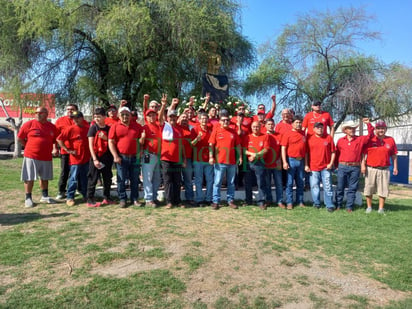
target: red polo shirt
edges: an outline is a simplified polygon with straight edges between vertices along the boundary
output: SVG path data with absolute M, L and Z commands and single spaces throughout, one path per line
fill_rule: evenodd
M 66 128 L 74 124 L 73 120 L 68 116 L 63 116 L 59 118 L 56 121 L 55 125 L 57 129 L 57 136 Z M 69 154 L 62 148 L 60 151 L 61 154 Z M 65 143 L 65 146 L 69 148 L 69 144 L 67 140 Z
M 272 116 L 274 116 L 272 112 L 269 111 L 265 116 L 266 117 L 263 119 L 267 120 L 265 119 L 270 119 L 274 117 Z M 252 120 L 253 122 L 258 121 L 258 115 L 254 115 L 252 118 Z
M 145 141 L 143 147 L 143 149 L 151 153 L 160 155 L 161 148 L 160 150 L 162 134 L 162 129 L 158 123 L 153 124 L 147 123 L 143 127 L 146 137 L 145 136 Z
M 319 122 L 323 123 L 324 127 L 323 135 L 325 136 L 329 133 L 327 133 L 327 128 L 333 126 L 334 124 L 330 114 L 329 113 L 324 111 L 320 111 L 320 113 L 314 113 L 313 111 L 306 114 L 303 120 L 302 126 L 303 128 L 307 128 L 307 135 L 313 135 L 314 133 L 313 129 L 315 122 Z
M 281 167 L 281 153 L 280 136 L 279 134 L 275 132 L 274 134 L 267 134 L 268 138 L 268 150 L 265 155 L 264 157 L 265 165 L 266 168 L 272 169 Z
M 182 163 L 183 162 L 183 158 L 181 156 L 182 149 L 183 143 L 182 138 L 183 140 L 183 134 L 179 126 L 175 125 L 177 126 L 172 126 L 173 134 L 173 139 L 171 140 L 166 140 L 162 138 L 161 147 L 161 160 L 173 162 L 178 163 Z M 164 124 L 163 126 L 162 130 L 164 128 Z
M 369 122 L 367 126 L 368 128 L 368 135 L 362 136 L 354 136 L 350 142 L 346 136 L 339 139 L 336 145 L 336 156 L 338 162 L 348 162 L 353 163 L 361 161 L 361 156 L 363 148 L 368 142 L 373 135 L 374 128 Z
M 141 133 L 143 129 L 141 125 L 131 120 L 129 126 L 125 125 L 120 121 L 112 125 L 109 132 L 109 139 L 114 140 L 119 154 L 122 154 L 131 156 L 136 155 L 138 150 L 137 145 L 138 141 L 136 140 L 141 137 Z
M 109 126 L 113 126 L 112 125 L 119 122 L 119 118 L 117 117 L 113 118 L 107 117 L 105 119 L 105 124 Z
M 44 161 L 52 161 L 52 154 L 53 144 L 55 143 L 57 135 L 57 131 L 56 126 L 49 122 L 42 123 L 35 119 L 24 123 L 18 133 L 18 138 L 26 141 L 24 152 L 24 157 Z
M 280 134 L 280 136 L 284 135 L 286 132 L 292 130 L 292 125 L 290 123 L 286 123 L 282 121 L 276 125 L 275 130 L 276 133 Z
M 241 124 L 242 135 L 247 135 L 251 133 L 251 129 L 252 119 L 249 117 L 244 117 L 244 118 Z M 238 116 L 233 116 L 230 120 L 230 127 L 233 128 L 237 133 L 237 122 Z
M 250 152 L 257 153 L 269 147 L 268 136 L 269 135 L 265 134 L 260 133 L 260 134 L 256 136 L 252 134 L 250 134 L 246 137 L 243 145 L 242 145 L 246 150 Z
M 212 144 L 215 148 L 215 152 L 217 155 L 217 163 L 228 164 L 232 164 L 232 165 L 236 164 L 236 148 L 240 143 L 240 139 L 234 130 L 230 128 L 225 129 L 218 124 L 213 131 L 209 139 L 209 144 Z
M 306 138 L 303 131 L 301 130 L 297 131 L 293 130 L 290 130 L 285 133 L 281 138 L 281 146 L 285 146 L 287 149 L 287 153 L 288 157 L 297 158 L 297 157 L 304 158 L 306 153 Z
M 373 136 L 369 141 L 366 146 L 363 152 L 367 154 L 366 165 L 374 167 L 390 167 L 390 160 L 391 156 L 396 155 L 398 151 L 397 152 L 397 147 L 393 138 L 388 136 L 386 136 L 380 140 L 377 136 Z
M 320 171 L 326 168 L 330 162 L 332 153 L 334 153 L 336 150 L 332 137 L 329 135 L 319 137 L 314 134 L 308 137 L 308 146 L 309 162 L 309 166 L 312 171 Z
M 61 134 L 56 139 L 64 142 L 68 142 L 69 146 L 67 148 L 75 151 L 75 154 L 69 154 L 69 164 L 71 165 L 86 164 L 90 159 L 90 152 L 88 142 L 88 137 L 89 125 L 84 125 L 80 127 L 74 124 L 73 125 L 63 130 Z
M 192 149 L 191 140 L 192 140 L 191 127 L 187 126 L 182 126 L 180 125 L 178 126 L 182 134 L 183 139 L 182 140 L 182 144 L 184 148 L 183 148 L 185 152 L 185 158 L 188 159 L 192 159 L 193 147 Z
M 203 130 L 200 125 L 199 125 L 191 129 L 191 138 L 192 140 L 196 138 L 199 134 L 200 130 L 202 133 L 202 135 L 199 141 L 193 147 L 193 159 L 194 161 L 203 162 L 208 162 L 209 160 L 209 139 L 211 135 L 212 129 L 211 127 L 207 126 L 206 130 Z

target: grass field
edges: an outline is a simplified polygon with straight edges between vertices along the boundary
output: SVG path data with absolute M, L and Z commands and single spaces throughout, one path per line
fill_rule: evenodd
M 263 211 L 252 205 L 235 210 L 226 207 L 214 212 L 210 207 L 189 209 L 137 208 L 120 209 L 115 206 L 88 209 L 84 203 L 70 208 L 64 204 L 47 205 L 41 204 L 32 209 L 24 209 L 24 192 L 20 177 L 21 160 L 0 160 L 0 308 L 275 308 L 412 308 L 412 197 L 410 190 L 396 190 L 396 198 L 389 197 L 384 215 L 379 215 L 376 210 L 368 216 L 362 207 L 350 214 L 343 211 L 333 213 L 308 207 L 286 211 L 276 207 Z M 51 197 L 56 195 L 56 179 L 50 185 Z M 34 191 L 34 200 L 39 201 L 40 191 L 36 183 Z M 55 165 L 55 176 L 59 174 L 57 159 Z

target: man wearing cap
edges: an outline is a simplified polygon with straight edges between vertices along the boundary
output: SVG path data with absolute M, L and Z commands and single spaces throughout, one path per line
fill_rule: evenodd
M 303 200 L 303 191 L 304 187 L 303 180 L 303 176 L 306 152 L 307 151 L 306 138 L 304 133 L 302 130 L 302 118 L 299 114 L 293 117 L 292 126 L 292 130 L 286 132 L 281 138 L 281 150 L 283 167 L 287 172 L 286 197 L 287 207 L 289 210 L 293 209 L 293 183 L 296 182 L 296 202 L 299 206 L 304 207 Z
M 74 124 L 64 129 L 57 138 L 60 147 L 66 151 L 69 155 L 70 172 L 70 176 L 68 181 L 67 196 L 66 204 L 69 206 L 75 206 L 75 201 L 74 199 L 76 190 L 79 182 L 79 190 L 83 196 L 84 200 L 86 200 L 87 194 L 87 175 L 89 167 L 90 153 L 88 143 L 88 136 L 89 126 L 87 122 L 84 122 L 83 114 L 79 111 L 75 111 L 71 113 L 70 118 L 73 120 Z
M 155 119 L 158 123 L 158 116 L 160 108 L 160 104 L 155 100 L 153 100 L 149 102 L 150 96 L 149 94 L 144 94 L 143 101 L 143 114 L 145 118 L 145 123 L 147 123 L 146 114 L 147 114 L 147 110 L 154 110 L 156 113 L 156 119 Z
M 120 117 L 120 121 L 112 125 L 109 132 L 109 148 L 113 156 L 117 171 L 117 186 L 119 201 L 119 208 L 126 208 L 127 206 L 126 179 L 130 179 L 130 200 L 133 206 L 142 206 L 138 201 L 138 179 L 140 170 L 137 155 L 140 155 L 140 144 L 137 140 L 141 137 L 142 127 L 134 121 L 132 121 L 132 115 L 130 109 L 123 105 L 119 110 Z
M 113 125 L 115 123 L 119 122 L 119 119 L 117 109 L 115 105 L 110 105 L 107 110 L 107 116 L 109 116 L 105 118 L 105 124 L 109 126 L 109 127 Z
M 330 135 L 324 135 L 324 124 L 321 122 L 316 122 L 313 127 L 314 134 L 307 136 L 308 140 L 308 151 L 305 158 L 305 170 L 310 176 L 310 186 L 314 207 L 319 209 L 321 208 L 320 197 L 320 184 L 322 181 L 324 193 L 324 202 L 328 211 L 332 213 L 335 209 L 333 201 L 332 174 L 332 170 L 334 165 L 335 155 L 335 147 L 333 139 Z
M 49 197 L 48 188 L 48 181 L 53 179 L 53 169 L 52 156 L 53 146 L 56 140 L 57 132 L 55 125 L 47 120 L 48 110 L 44 107 L 40 107 L 36 109 L 35 115 L 35 119 L 25 122 L 19 131 L 18 136 L 18 140 L 21 145 L 25 147 L 24 152 L 24 156 L 21 175 L 21 180 L 24 181 L 25 195 L 25 207 L 30 208 L 35 206 L 32 199 L 32 191 L 35 180 L 40 179 L 40 187 L 42 191 L 42 196 L 39 202 L 51 204 L 55 202 Z
M 271 95 L 272 103 L 270 111 L 267 114 L 265 111 L 265 105 L 263 104 L 259 104 L 257 109 L 257 113 L 252 118 L 253 121 L 259 121 L 258 117 L 259 113 L 263 113 L 265 115 L 263 119 L 265 122 L 265 120 L 273 118 L 275 110 L 276 110 L 276 95 Z M 262 124 L 261 122 L 262 127 L 260 128 L 263 129 L 264 125 L 264 123 Z
M 160 161 L 161 147 L 162 129 L 159 123 L 157 110 L 151 108 L 146 110 L 144 117 L 145 117 L 145 122 L 140 140 L 143 149 L 142 162 L 142 172 L 144 193 L 145 205 L 151 207 L 157 207 L 158 200 L 157 199 L 158 190 L 161 182 L 160 174 L 161 168 Z
M 166 208 L 170 209 L 178 205 L 185 209 L 186 205 L 181 204 L 180 192 L 181 188 L 181 175 L 182 169 L 185 165 L 186 161 L 185 154 L 182 141 L 183 135 L 177 123 L 178 115 L 175 109 L 179 101 L 177 98 L 173 98 L 171 105 L 167 113 L 167 121 L 163 121 L 167 103 L 166 99 L 162 100 L 162 104 L 159 116 L 159 122 L 162 128 L 161 157 L 161 161 L 163 172 L 163 176 L 166 202 L 167 202 Z
M 312 105 L 312 111 L 306 114 L 303 120 L 302 129 L 306 132 L 307 136 L 313 135 L 314 131 L 313 129 L 315 123 L 319 122 L 323 124 L 323 134 L 325 137 L 328 133 L 326 128 L 329 128 L 332 139 L 334 135 L 334 123 L 331 116 L 328 112 L 321 110 L 321 101 L 315 101 Z
M 385 201 L 389 194 L 389 186 L 390 172 L 389 170 L 391 158 L 393 163 L 393 175 L 398 175 L 397 148 L 394 140 L 391 136 L 386 136 L 387 126 L 384 120 L 378 120 L 375 125 L 375 135 L 370 139 L 365 148 L 361 167 L 362 171 L 365 175 L 365 184 L 364 193 L 367 205 L 366 213 L 372 212 L 372 196 L 376 193 L 379 197 L 378 213 L 384 213 L 384 207 Z
M 342 207 L 345 190 L 346 185 L 348 188 L 346 198 L 346 208 L 347 212 L 352 212 L 353 210 L 356 194 L 358 187 L 360 172 L 361 156 L 363 147 L 366 145 L 373 134 L 373 127 L 370 123 L 368 118 L 362 118 L 363 123 L 367 124 L 368 130 L 368 136 L 357 136 L 355 135 L 358 124 L 351 120 L 344 123 L 341 125 L 342 130 L 346 135 L 338 140 L 336 147 L 336 159 L 338 162 L 337 183 L 336 204 L 338 210 Z

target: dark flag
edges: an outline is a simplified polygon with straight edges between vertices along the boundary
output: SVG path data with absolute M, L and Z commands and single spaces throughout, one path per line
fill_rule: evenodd
M 203 76 L 203 89 L 202 94 L 204 97 L 208 91 L 210 94 L 210 101 L 216 103 L 225 100 L 229 95 L 229 90 L 228 77 L 225 75 L 216 75 L 205 73 Z

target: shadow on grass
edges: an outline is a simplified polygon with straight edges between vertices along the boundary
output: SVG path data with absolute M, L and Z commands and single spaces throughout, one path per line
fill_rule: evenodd
M 14 225 L 33 221 L 47 218 L 60 217 L 68 216 L 72 214 L 73 213 L 66 212 L 62 212 L 64 213 L 58 213 L 52 214 L 42 215 L 38 213 L 18 213 L 4 214 L 0 214 L 0 225 L 8 226 L 9 225 Z

